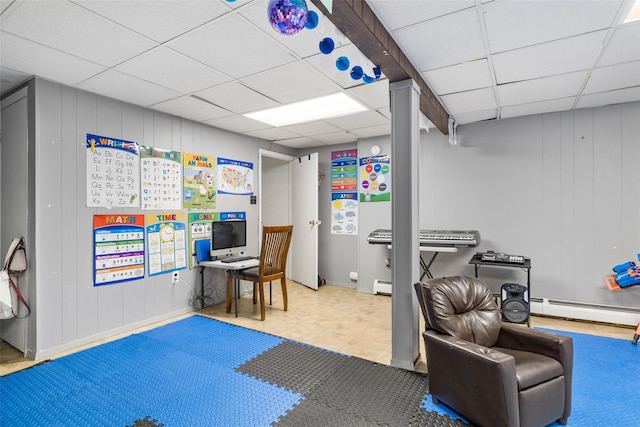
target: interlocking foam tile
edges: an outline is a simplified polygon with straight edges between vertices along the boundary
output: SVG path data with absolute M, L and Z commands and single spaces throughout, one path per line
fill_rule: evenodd
M 300 402 L 297 406 L 282 417 L 273 426 L 285 427 L 289 426 L 294 427 L 298 427 L 302 426 L 309 427 L 343 426 L 348 427 L 369 427 L 386 426 L 368 418 L 364 418 L 352 413 L 338 410 L 321 402 L 315 401 L 312 399 L 307 399 Z

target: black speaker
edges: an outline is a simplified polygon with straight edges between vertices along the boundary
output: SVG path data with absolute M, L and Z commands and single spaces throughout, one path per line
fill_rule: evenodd
M 527 287 L 518 284 L 504 283 L 501 288 L 501 303 L 502 319 L 504 322 L 517 323 L 527 323 L 529 318 L 529 297 Z

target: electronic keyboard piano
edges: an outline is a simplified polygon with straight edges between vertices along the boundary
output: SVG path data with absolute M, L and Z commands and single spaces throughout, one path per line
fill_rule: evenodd
M 480 233 L 475 230 L 421 230 L 419 236 L 420 246 L 449 247 L 477 247 L 480 243 Z M 376 229 L 370 233 L 367 239 L 370 244 L 385 244 L 390 245 L 392 242 L 392 230 L 384 229 Z

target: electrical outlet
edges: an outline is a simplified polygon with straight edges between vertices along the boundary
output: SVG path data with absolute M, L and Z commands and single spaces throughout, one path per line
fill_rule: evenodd
M 174 284 L 178 282 L 179 280 L 179 273 L 178 271 L 174 271 L 173 274 L 173 281 L 172 283 Z

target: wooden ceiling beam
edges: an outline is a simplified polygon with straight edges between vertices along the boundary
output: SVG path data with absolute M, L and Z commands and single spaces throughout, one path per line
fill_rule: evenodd
M 448 134 L 448 113 L 396 43 L 369 6 L 364 0 L 334 0 L 332 6 L 332 12 L 329 12 L 321 0 L 310 0 L 361 52 L 374 63 L 391 82 L 395 82 L 410 79 L 414 80 L 419 87 L 421 92 L 419 102 L 421 111 L 444 135 Z

